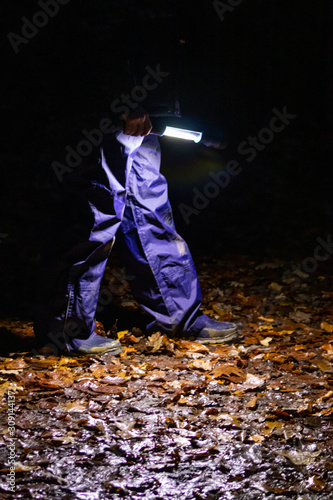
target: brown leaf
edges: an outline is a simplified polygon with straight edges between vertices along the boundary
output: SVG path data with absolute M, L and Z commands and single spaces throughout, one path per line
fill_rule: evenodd
M 210 360 L 196 359 L 189 366 L 190 368 L 194 368 L 199 370 L 208 371 L 212 370 L 212 364 Z
M 45 379 L 44 378 L 43 383 L 44 385 L 48 385 L 49 382 L 52 387 L 57 386 L 62 388 L 69 387 L 73 384 L 74 380 L 74 374 L 68 369 L 58 369 L 60 370 L 55 370 L 51 372 L 47 372 Z
M 298 323 L 309 323 L 311 319 L 311 315 L 298 310 L 295 312 L 291 312 L 289 315 L 290 318 Z
M 326 322 L 322 322 L 321 325 L 321 329 L 325 330 L 326 332 L 331 333 L 333 332 L 333 324 L 330 324 Z
M 277 421 L 272 421 L 274 422 L 265 422 L 265 424 L 262 430 L 263 433 L 268 436 L 272 434 L 272 433 L 275 429 L 279 429 L 283 427 L 283 425 L 282 423 Z
M 321 491 L 325 488 L 326 484 L 326 483 L 322 478 L 314 476 L 313 476 L 309 478 L 306 484 L 306 488 L 311 490 L 314 491 Z
M 5 369 L 8 370 L 14 370 L 21 369 L 25 368 L 29 366 L 22 358 L 16 358 L 18 359 L 7 361 L 9 362 L 5 361 Z
M 70 413 L 73 412 L 78 412 L 83 413 L 81 412 L 86 412 L 88 408 L 88 406 L 87 402 L 82 402 L 82 400 L 78 400 L 80 401 L 75 401 L 67 404 L 65 408 L 66 411 Z
M 146 346 L 148 350 L 148 351 L 153 353 L 158 351 L 162 348 L 172 351 L 173 349 L 173 343 L 170 342 L 168 338 L 164 333 L 163 335 L 159 332 L 155 332 L 157 333 L 153 333 L 149 338 L 148 336 L 148 341 Z
M 246 408 L 252 409 L 256 409 L 257 405 L 257 399 L 259 398 L 255 397 L 253 398 L 246 404 Z
M 228 364 L 224 364 L 226 365 L 219 366 L 213 369 L 210 373 L 214 378 L 228 378 L 231 376 L 235 376 L 244 379 L 246 378 L 246 374 L 240 369 L 236 366 Z
M 331 363 L 323 358 L 319 356 L 316 357 L 316 358 L 311 361 L 311 363 L 319 368 L 319 370 L 323 371 L 324 372 L 329 373 L 333 372 L 333 367 Z
M 333 344 L 326 344 L 322 346 L 321 345 L 320 349 L 325 350 L 327 352 L 327 356 L 330 358 L 333 357 Z
M 163 339 L 163 337 L 161 333 L 159 332 L 155 332 L 157 333 L 153 333 L 149 338 L 148 336 L 149 342 L 147 343 L 147 347 L 150 348 L 151 352 L 155 352 L 159 350 L 162 345 Z
M 176 343 L 178 349 L 182 351 L 187 351 L 197 353 L 204 353 L 209 352 L 209 351 L 208 347 L 196 341 L 180 340 Z
M 122 393 L 124 389 L 118 386 L 113 386 L 99 383 L 99 381 L 95 380 L 88 379 L 84 379 L 74 384 L 73 388 L 80 391 L 88 393 L 94 392 L 108 394 L 118 394 Z

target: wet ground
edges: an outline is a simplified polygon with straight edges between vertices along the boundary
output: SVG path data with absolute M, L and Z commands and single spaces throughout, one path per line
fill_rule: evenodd
M 137 328 L 119 333 L 125 350 L 119 358 L 111 355 L 76 357 L 33 355 L 28 351 L 33 347 L 33 331 L 31 321 L 17 318 L 1 320 L 2 356 L 0 360 L 1 427 L 0 436 L 1 470 L 0 499 L 117 499 L 256 500 L 291 500 L 333 499 L 333 364 L 333 323 L 331 262 L 321 263 L 315 273 L 306 273 L 302 267 L 275 259 L 263 261 L 244 257 L 236 260 L 200 259 L 198 269 L 205 299 L 203 310 L 213 318 L 239 323 L 243 337 L 228 345 L 206 347 L 196 342 L 169 339 L 158 332 L 146 339 Z M 114 302 L 129 312 L 138 308 L 119 269 L 115 272 L 108 269 L 105 280 L 113 283 Z M 15 449 L 15 489 L 11 492 L 6 478 L 10 471 L 8 462 L 13 445 Z

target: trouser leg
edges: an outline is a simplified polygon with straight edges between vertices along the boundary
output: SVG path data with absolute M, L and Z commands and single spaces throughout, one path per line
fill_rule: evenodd
M 175 333 L 188 330 L 198 316 L 202 298 L 196 270 L 188 247 L 184 240 L 179 236 L 175 228 L 171 209 L 168 199 L 168 193 L 166 180 L 160 172 L 160 150 L 157 136 L 150 135 L 144 139 L 133 160 L 132 166 L 128 179 L 128 193 L 123 220 L 119 233 L 121 233 L 121 250 L 134 294 L 141 305 L 152 317 L 152 321 L 148 326 L 148 330 L 161 329 L 166 332 Z
M 35 332 L 38 340 L 43 343 L 47 342 L 61 349 L 76 349 L 93 333 L 96 307 L 97 307 L 100 284 L 115 235 L 122 219 L 126 197 L 126 177 L 131 165 L 132 157 L 143 138 L 131 138 L 121 146 L 114 136 L 106 136 L 101 153 L 93 163 L 78 166 L 65 181 L 66 185 L 64 191 L 70 202 L 65 216 L 69 219 L 64 222 L 58 232 L 49 243 L 41 265 L 40 287 L 35 322 Z

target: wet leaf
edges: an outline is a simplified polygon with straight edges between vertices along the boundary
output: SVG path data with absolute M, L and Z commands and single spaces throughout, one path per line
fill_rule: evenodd
M 262 430 L 262 431 L 265 435 L 270 436 L 275 429 L 280 429 L 283 427 L 283 423 L 276 421 L 271 422 L 267 421 L 264 426 Z
M 266 384 L 266 379 L 252 374 L 251 373 L 247 373 L 245 382 L 243 384 L 243 388 L 246 389 L 253 389 L 257 388 L 262 387 Z
M 326 483 L 322 478 L 314 476 L 313 476 L 309 478 L 306 484 L 306 488 L 311 490 L 314 491 L 321 491 L 325 488 L 326 484 Z
M 290 450 L 280 450 L 276 451 L 276 453 L 282 456 L 287 457 L 290 461 L 296 465 L 309 465 L 315 462 L 317 458 L 321 453 L 321 451 L 304 451 L 292 449 Z
M 233 365 L 228 364 L 224 364 L 226 365 L 215 367 L 210 373 L 213 377 L 217 379 L 220 378 L 228 378 L 231 376 L 235 376 L 240 378 L 241 379 L 246 379 L 246 374 L 240 369 Z
M 250 436 L 250 438 L 249 439 L 257 443 L 262 443 L 266 438 L 264 436 L 257 434 Z
M 204 371 L 208 371 L 212 370 L 212 364 L 210 360 L 196 359 L 189 366 L 189 367 Z
M 257 405 L 257 401 L 258 399 L 259 398 L 255 397 L 253 398 L 246 404 L 246 408 L 252 409 L 256 409 Z
M 75 439 L 75 435 L 74 431 L 69 431 L 66 435 L 58 437 L 53 437 L 52 440 L 53 443 L 58 444 L 66 445 L 74 443 Z
M 86 402 L 74 401 L 76 402 L 69 403 L 65 406 L 65 410 L 70 413 L 73 412 L 86 412 L 88 408 L 88 403 Z

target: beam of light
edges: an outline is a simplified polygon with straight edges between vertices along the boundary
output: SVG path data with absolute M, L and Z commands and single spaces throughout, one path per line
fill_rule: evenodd
M 191 140 L 195 142 L 196 143 L 200 142 L 202 138 L 202 132 L 194 131 L 167 126 L 162 134 L 162 136 L 166 136 L 176 138 L 187 140 Z

